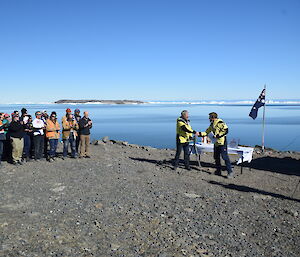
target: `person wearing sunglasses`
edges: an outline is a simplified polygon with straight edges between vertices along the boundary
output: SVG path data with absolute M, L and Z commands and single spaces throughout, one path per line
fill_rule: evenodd
M 53 112 L 50 116 L 50 117 L 46 122 L 46 136 L 49 141 L 50 148 L 48 153 L 47 160 L 50 162 L 54 161 L 57 153 L 56 154 L 57 149 L 58 141 L 60 137 L 60 126 L 58 120 L 57 122 L 57 118 L 56 113 Z

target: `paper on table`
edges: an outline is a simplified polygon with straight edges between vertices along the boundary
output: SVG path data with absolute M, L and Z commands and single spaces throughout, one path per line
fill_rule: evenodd
M 216 138 L 215 138 L 213 133 L 211 132 L 207 135 L 213 145 L 216 141 Z
M 238 148 L 238 144 L 236 140 L 234 139 L 233 139 L 229 142 L 228 146 L 229 144 L 229 147 L 234 148 Z

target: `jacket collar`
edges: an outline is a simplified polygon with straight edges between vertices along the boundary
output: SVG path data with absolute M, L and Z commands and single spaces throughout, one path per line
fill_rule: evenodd
M 186 120 L 182 117 L 180 116 L 178 119 L 178 121 L 182 121 L 187 124 L 191 121 L 190 120 Z

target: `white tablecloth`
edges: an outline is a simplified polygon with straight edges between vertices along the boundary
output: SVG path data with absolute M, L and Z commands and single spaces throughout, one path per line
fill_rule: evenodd
M 231 154 L 235 154 L 239 155 L 239 159 L 237 163 L 238 164 L 243 163 L 241 162 L 246 162 L 250 163 L 252 160 L 253 152 L 254 148 L 250 147 L 243 147 L 239 146 L 235 148 L 232 148 L 228 146 L 228 153 Z M 201 154 L 203 152 L 213 152 L 214 150 L 214 145 L 212 144 L 196 143 L 196 146 L 199 154 Z M 193 143 L 191 143 L 190 146 L 191 148 L 193 145 Z M 194 154 L 194 151 L 190 152 Z

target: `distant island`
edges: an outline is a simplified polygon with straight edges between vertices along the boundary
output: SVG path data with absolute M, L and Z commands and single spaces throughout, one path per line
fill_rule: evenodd
M 132 100 L 78 100 L 62 99 L 64 100 L 60 100 L 53 102 L 56 104 L 90 104 L 88 103 L 95 104 L 143 104 L 147 102 Z

